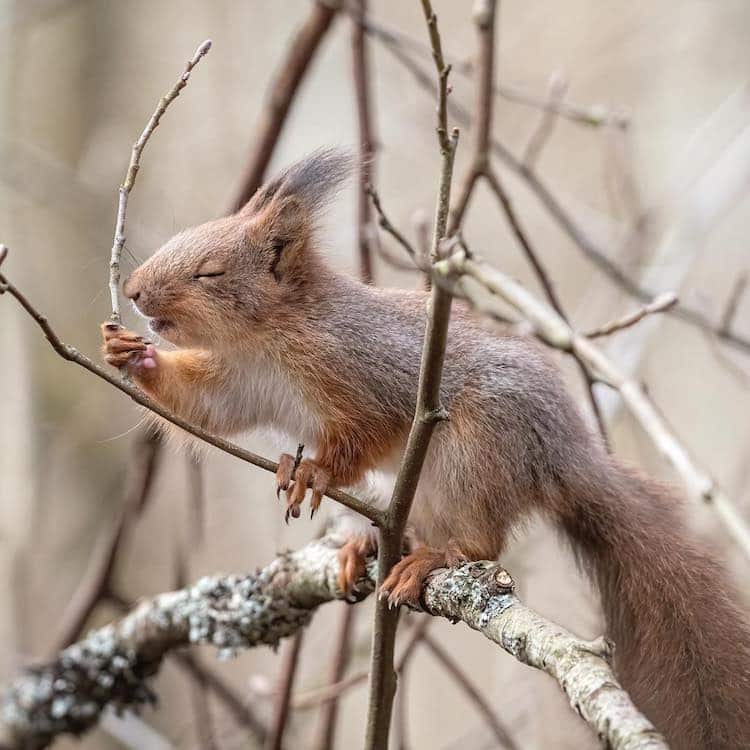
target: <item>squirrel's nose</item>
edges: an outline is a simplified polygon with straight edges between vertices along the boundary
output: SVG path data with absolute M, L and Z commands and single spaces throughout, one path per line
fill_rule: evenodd
M 123 286 L 123 291 L 126 297 L 136 302 L 139 299 L 141 292 L 134 280 L 132 274 L 125 282 Z

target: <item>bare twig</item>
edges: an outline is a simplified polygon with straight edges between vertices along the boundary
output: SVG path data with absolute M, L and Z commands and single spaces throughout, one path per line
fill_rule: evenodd
M 557 101 L 530 93 L 519 87 L 501 83 L 493 85 L 493 93 L 509 101 L 546 112 L 551 112 L 572 122 L 589 127 L 613 127 L 619 129 L 626 129 L 630 121 L 628 115 L 623 111 L 604 107 L 599 105 L 587 106 L 578 105 L 565 101 Z M 385 25 L 367 16 L 360 21 L 368 34 L 372 35 L 389 48 L 397 47 L 402 53 L 407 50 L 426 55 L 431 53 L 429 46 L 399 30 Z M 460 60 L 454 56 L 447 55 L 448 60 L 457 74 L 469 78 L 473 76 L 475 68 L 472 62 Z
M 216 740 L 213 719 L 208 701 L 208 686 L 204 680 L 201 671 L 191 672 L 191 699 L 193 707 L 193 723 L 199 747 L 203 750 L 219 750 Z M 189 654 L 185 654 L 186 659 L 191 660 L 197 664 L 197 657 Z
M 258 743 L 263 743 L 267 734 L 266 728 L 246 703 L 222 677 L 211 669 L 191 658 L 189 654 L 175 651 L 171 656 L 175 663 L 186 673 L 206 687 L 223 705 L 238 724 L 250 731 Z
M 160 438 L 154 430 L 147 430 L 137 443 L 133 478 L 113 528 L 102 536 L 96 545 L 84 576 L 63 613 L 53 649 L 54 653 L 68 646 L 80 636 L 86 624 L 97 605 L 109 593 L 117 557 L 130 525 L 143 509 L 152 488 L 160 450 Z
M 616 286 L 630 296 L 646 304 L 658 295 L 654 290 L 646 288 L 630 277 L 584 229 L 564 207 L 547 185 L 533 170 L 527 169 L 501 141 L 493 138 L 491 144 L 492 151 L 513 172 L 518 175 L 562 230 L 588 259 Z M 667 314 L 711 335 L 724 344 L 746 354 L 750 355 L 750 339 L 733 332 L 723 330 L 701 311 L 678 304 Z M 386 49 L 413 75 L 418 85 L 426 92 L 431 93 L 433 89 L 431 77 L 397 46 L 386 45 Z M 473 124 L 473 119 L 467 109 L 458 102 L 452 100 L 449 104 L 449 111 L 459 124 L 471 128 Z
M 350 658 L 355 612 L 355 608 L 347 605 L 343 607 L 340 613 L 340 623 L 338 631 L 334 638 L 335 654 L 331 663 L 330 680 L 331 684 L 339 683 L 342 679 Z M 337 696 L 321 704 L 319 723 L 316 736 L 310 747 L 314 750 L 330 750 L 334 745 L 338 707 Z
M 476 280 L 490 292 L 506 301 L 531 323 L 535 334 L 548 345 L 566 352 L 573 352 L 585 363 L 592 376 L 618 390 L 624 402 L 660 451 L 670 462 L 691 496 L 709 504 L 715 511 L 727 530 L 746 556 L 750 557 L 750 530 L 730 500 L 710 475 L 697 465 L 656 408 L 640 384 L 629 378 L 584 335 L 575 332 L 560 315 L 502 272 L 474 258 L 468 258 L 463 251 L 458 251 L 450 258 L 435 265 L 435 272 L 455 279 L 465 274 Z M 471 289 L 461 288 L 465 297 L 480 307 L 484 304 Z
M 153 700 L 144 680 L 158 670 L 164 655 L 190 644 L 208 643 L 229 651 L 274 643 L 307 625 L 316 607 L 341 595 L 337 589 L 338 563 L 337 544 L 326 537 L 281 557 L 253 575 L 205 577 L 192 586 L 145 600 L 123 619 L 96 631 L 59 654 L 54 661 L 27 671 L 8 686 L 0 714 L 0 744 L 13 750 L 45 747 L 59 734 L 73 731 L 80 734 L 94 725 L 105 707 L 115 700 L 122 708 Z M 556 679 L 578 713 L 595 729 L 605 745 L 613 750 L 665 750 L 666 746 L 648 721 L 636 709 L 618 683 L 608 663 L 609 647 L 605 641 L 583 641 L 524 606 L 512 592 L 511 576 L 495 562 L 476 562 L 434 573 L 425 584 L 422 597 L 429 614 L 465 622 L 523 662 L 543 670 Z M 374 589 L 375 566 L 371 564 L 358 595 L 365 596 Z
M 386 516 L 387 522 L 380 527 L 378 561 L 380 586 L 394 564 L 400 559 L 405 527 L 431 437 L 437 423 L 446 416 L 440 402 L 440 385 L 452 299 L 452 295 L 438 283 L 432 289 L 420 369 L 416 411 Z M 387 746 L 396 681 L 393 659 L 399 610 L 391 610 L 384 598 L 376 602 L 371 663 L 366 742 L 367 750 L 378 750 Z M 432 263 L 438 258 L 441 242 L 446 237 L 454 156 L 458 140 L 458 130 L 448 134 L 447 107 L 449 69 L 443 58 L 436 17 L 428 0 L 421 0 L 432 48 L 438 82 L 437 136 L 442 160 L 431 254 Z
M 739 275 L 735 281 L 730 295 L 719 324 L 719 330 L 723 332 L 730 332 L 735 317 L 743 296 L 748 286 L 750 274 L 746 272 Z
M 446 670 L 466 694 L 486 722 L 500 747 L 516 750 L 518 746 L 506 728 L 502 725 L 495 712 L 481 693 L 468 678 L 461 667 L 445 648 L 441 646 L 438 640 L 429 634 L 425 634 L 422 639 L 423 643 Z
M 280 671 L 281 674 L 272 724 L 264 746 L 266 750 L 281 750 L 284 736 L 288 721 L 290 709 L 290 700 L 296 676 L 304 630 L 299 630 L 287 645 Z
M 191 541 L 195 544 L 199 544 L 203 542 L 205 528 L 205 512 L 206 500 L 205 496 L 203 464 L 201 458 L 192 454 L 186 455 L 186 467 L 190 497 L 188 513 L 189 517 L 188 530 Z
M 237 210 L 245 204 L 261 185 L 276 144 L 282 131 L 289 111 L 299 87 L 320 45 L 337 13 L 337 3 L 333 1 L 314 0 L 308 18 L 289 43 L 284 58 L 268 88 L 267 104 L 262 111 L 262 122 L 253 135 L 254 146 L 232 209 Z
M 550 81 L 548 99 L 549 105 L 543 109 L 537 125 L 530 137 L 525 149 L 521 160 L 526 168 L 533 169 L 543 149 L 550 137 L 557 121 L 559 110 L 559 104 L 563 99 L 567 90 L 568 84 L 563 75 L 558 73 L 553 75 Z
M 416 265 L 417 261 L 418 255 L 413 246 L 406 238 L 390 221 L 384 211 L 378 194 L 370 184 L 365 187 L 366 194 L 371 198 L 374 207 L 378 215 L 378 222 L 380 227 L 393 236 L 395 240 L 399 243 Z
M 277 463 L 246 450 L 195 425 L 174 414 L 146 395 L 143 391 L 101 367 L 73 347 L 62 342 L 48 322 L 16 287 L 0 273 L 0 283 L 20 304 L 41 329 L 52 347 L 59 356 L 82 367 L 129 396 L 137 403 L 203 441 L 239 459 L 270 472 L 275 473 L 278 467 Z M 359 513 L 377 525 L 381 524 L 384 514 L 367 503 L 337 489 L 331 489 L 325 494 L 329 497 Z
M 358 163 L 359 175 L 357 197 L 357 219 L 360 277 L 366 283 L 371 283 L 373 279 L 372 262 L 368 232 L 371 220 L 367 186 L 373 182 L 373 166 L 374 140 L 372 130 L 371 93 L 367 41 L 361 21 L 367 11 L 367 0 L 354 0 L 353 12 L 355 15 L 352 26 L 352 72 L 355 94 L 359 135 L 358 144 Z
M 632 326 L 636 324 L 646 316 L 657 313 L 664 312 L 677 304 L 678 298 L 673 292 L 665 292 L 648 304 L 616 320 L 611 321 L 603 325 L 584 334 L 588 338 L 596 338 L 606 336 Z
M 123 182 L 119 188 L 119 198 L 113 244 L 111 252 L 109 271 L 109 287 L 112 311 L 111 318 L 112 322 L 120 323 L 119 287 L 120 277 L 120 259 L 125 240 L 125 225 L 128 200 L 139 170 L 141 155 L 149 139 L 169 105 L 178 97 L 181 91 L 187 84 L 192 70 L 211 48 L 211 40 L 206 40 L 198 48 L 187 64 L 183 73 L 176 83 L 161 100 L 142 133 L 132 148 L 130 162 Z
M 495 173 L 488 168 L 484 175 L 490 187 L 497 198 L 511 229 L 534 272 L 536 277 L 542 288 L 548 301 L 555 311 L 567 322 L 568 318 L 551 280 L 535 249 L 522 226 L 513 206 L 499 179 Z M 572 354 L 585 383 L 590 407 L 602 439 L 608 448 L 608 435 L 605 421 L 594 392 L 595 378 L 576 354 Z

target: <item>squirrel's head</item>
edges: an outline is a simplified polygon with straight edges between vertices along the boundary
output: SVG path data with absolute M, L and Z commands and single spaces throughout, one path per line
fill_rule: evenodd
M 315 276 L 318 265 L 313 245 L 316 223 L 321 211 L 352 171 L 352 158 L 348 153 L 327 149 L 318 151 L 291 166 L 275 179 L 261 187 L 241 210 L 232 216 L 208 222 L 177 234 L 129 276 L 124 285 L 124 292 L 140 313 L 149 318 L 151 329 L 169 341 L 182 346 L 216 346 L 241 340 L 253 328 L 260 327 L 303 295 L 303 287 Z

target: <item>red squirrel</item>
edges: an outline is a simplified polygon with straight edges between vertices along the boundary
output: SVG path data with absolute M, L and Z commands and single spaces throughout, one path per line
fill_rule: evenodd
M 394 603 L 417 603 L 425 576 L 432 570 L 462 560 L 496 559 L 515 528 L 534 513 L 557 526 L 600 591 L 609 636 L 616 644 L 615 667 L 624 687 L 676 750 L 750 748 L 750 634 L 723 569 L 684 526 L 679 503 L 665 488 L 612 458 L 588 428 L 539 344 L 526 337 L 490 332 L 458 301 L 450 325 L 440 397 L 450 416 L 434 432 L 409 521 L 423 545 L 401 561 L 386 580 L 384 590 Z M 288 512 L 296 518 L 309 486 L 313 513 L 329 486 L 352 488 L 376 502 L 388 502 L 372 477 L 389 477 L 396 471 L 413 415 L 426 316 L 426 293 L 372 288 L 328 266 L 320 250 L 315 227 L 321 211 L 350 173 L 351 157 L 335 150 L 322 150 L 295 164 L 261 188 L 238 213 L 178 233 L 126 280 L 123 292 L 149 321 L 151 330 L 178 348 L 162 351 L 138 335 L 107 323 L 102 325 L 106 361 L 127 371 L 142 389 L 168 409 L 212 432 L 228 436 L 257 427 L 272 427 L 315 451 L 295 469 L 291 454 L 282 454 L 276 487 L 287 492 Z M 363 525 L 341 546 L 341 588 L 348 591 L 362 572 L 364 558 L 377 544 L 373 532 Z

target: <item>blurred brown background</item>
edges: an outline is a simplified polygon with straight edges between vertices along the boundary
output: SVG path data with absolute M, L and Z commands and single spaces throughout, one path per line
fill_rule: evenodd
M 266 101 L 269 81 L 291 35 L 311 10 L 308 0 L 184 1 L 0 0 L 0 44 L 6 62 L 0 70 L 0 239 L 12 248 L 5 270 L 49 318 L 64 340 L 97 357 L 98 323 L 108 315 L 107 268 L 119 185 L 136 135 L 199 41 L 211 37 L 215 46 L 149 142 L 129 208 L 126 271 L 180 228 L 222 214 L 232 201 Z M 653 290 L 677 290 L 682 301 L 718 322 L 740 274 L 747 272 L 750 168 L 750 5 L 744 0 L 500 1 L 497 72 L 501 83 L 545 98 L 551 74 L 565 75 L 568 101 L 628 113 L 629 128 L 587 126 L 560 118 L 538 162 L 538 172 L 592 239 Z M 127 398 L 58 358 L 11 299 L 0 299 L 0 675 L 49 653 L 60 617 L 84 571 L 95 542 L 116 518 L 141 414 Z M 115 576 L 120 592 L 133 600 L 175 586 L 175 555 L 180 545 L 189 547 L 188 576 L 249 569 L 311 538 L 319 527 L 304 520 L 285 527 L 271 476 L 212 450 L 202 463 L 206 500 L 202 542 L 190 530 L 190 457 L 168 449 L 159 468 L 155 493 L 130 537 Z M 639 376 L 689 449 L 716 478 L 747 517 L 750 500 L 750 358 L 673 319 L 663 317 L 603 345 Z M 410 234 L 416 210 L 432 214 L 438 164 L 433 101 L 378 42 L 370 38 L 377 150 L 376 183 L 392 220 Z M 527 669 L 465 628 L 440 622 L 432 630 L 475 680 L 523 748 L 581 748 L 595 745 L 550 678 Z M 305 80 L 272 161 L 271 172 L 322 144 L 356 144 L 357 132 L 350 62 L 351 19 L 341 16 L 325 40 Z M 540 524 L 522 533 L 505 560 L 528 604 L 585 637 L 602 632 L 595 599 L 553 534 Z M 630 301 L 587 262 L 519 179 L 507 174 L 507 187 L 576 324 L 585 330 L 634 307 Z M 460 691 L 426 652 L 419 651 L 408 677 L 408 722 L 412 748 L 493 747 L 491 735 Z M 482 188 L 472 205 L 464 231 L 473 249 L 537 289 L 495 202 Z M 178 748 L 198 748 L 188 681 L 169 663 L 154 682 L 161 704 L 142 716 Z M 268 650 L 256 650 L 219 665 L 208 652 L 203 661 L 226 676 L 261 718 L 269 717 L 272 702 L 261 694 L 272 686 L 282 660 Z M 304 636 L 299 691 L 325 683 L 341 606 L 323 607 Z M 666 479 L 675 477 L 615 398 L 604 404 L 616 451 Z M 355 186 L 330 210 L 327 235 L 332 263 L 356 271 Z M 435 1 L 447 54 L 469 61 L 476 47 L 470 3 Z M 521 154 L 541 116 L 535 109 L 498 97 L 494 135 Z M 371 0 L 371 17 L 425 42 L 426 36 L 418 3 Z M 358 747 L 363 739 L 366 689 L 361 686 L 344 696 L 336 747 Z M 691 506 L 696 525 L 726 555 L 741 585 L 747 582 L 746 566 L 708 510 Z M 252 741 L 211 697 L 217 744 L 224 749 L 247 747 Z M 351 673 L 367 666 L 370 603 L 359 606 Z M 287 745 L 306 748 L 316 713 L 296 712 Z M 418 279 L 376 260 L 377 284 L 413 286 Z M 473 82 L 454 73 L 452 98 L 472 107 Z M 122 747 L 106 731 L 96 730 L 81 743 L 84 748 Z M 733 328 L 750 337 L 750 298 L 738 306 Z M 470 154 L 471 132 L 464 131 L 457 162 L 459 178 Z M 269 446 L 253 436 L 245 444 L 275 459 Z M 94 619 L 101 624 L 117 613 L 102 606 Z M 573 388 L 580 392 L 578 374 L 564 361 Z M 140 325 L 127 310 L 126 323 Z

